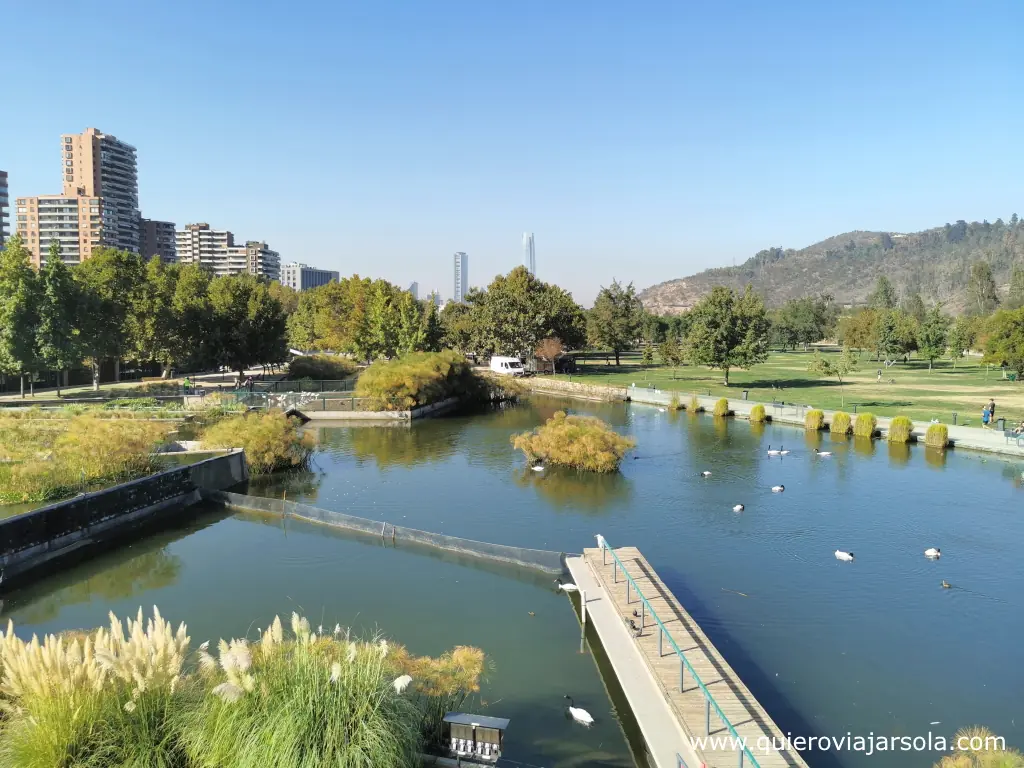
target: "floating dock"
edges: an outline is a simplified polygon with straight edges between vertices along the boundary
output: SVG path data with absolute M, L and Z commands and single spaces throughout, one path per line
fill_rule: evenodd
M 784 735 L 639 551 L 631 546 L 618 549 L 587 549 L 582 556 L 567 558 L 567 566 L 581 592 L 584 620 L 594 626 L 647 743 L 648 750 L 657 768 L 744 768 L 807 767 L 797 751 L 779 751 L 765 746 L 784 744 Z

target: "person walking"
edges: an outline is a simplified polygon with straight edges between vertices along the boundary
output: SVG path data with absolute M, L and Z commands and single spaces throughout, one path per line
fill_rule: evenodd
M 987 404 L 983 407 L 982 416 L 982 420 L 983 428 L 988 428 L 990 420 L 990 412 L 989 407 Z
M 183 382 L 183 386 L 184 394 L 187 395 L 191 394 L 192 384 L 190 379 L 187 375 Z
M 880 383 L 882 379 L 882 370 L 878 368 L 877 373 L 876 383 Z
M 991 425 L 995 428 L 996 422 L 996 405 L 993 398 L 992 400 L 990 397 L 990 401 L 988 406 L 989 410 L 989 414 Z

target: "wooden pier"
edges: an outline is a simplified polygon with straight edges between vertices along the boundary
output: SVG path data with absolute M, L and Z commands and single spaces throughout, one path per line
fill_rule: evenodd
M 680 768 L 680 757 L 687 768 L 734 768 L 739 765 L 754 768 L 754 761 L 763 768 L 803 767 L 807 765 L 798 752 L 763 749 L 771 743 L 784 744 L 784 735 L 699 627 L 636 548 L 624 547 L 613 551 L 740 738 L 745 738 L 750 754 L 742 757 L 730 738 L 731 734 L 688 671 L 683 676 L 683 688 L 680 692 L 681 661 L 666 637 L 659 642 L 660 628 L 633 589 L 628 583 L 611 554 L 598 549 L 586 549 L 582 557 L 568 558 L 567 565 L 586 600 L 586 621 L 593 623 L 636 716 L 655 764 L 661 768 Z M 710 738 L 718 737 L 717 748 L 709 741 L 702 746 L 693 742 L 707 736 L 710 723 Z M 664 712 L 670 712 L 677 728 L 665 728 Z M 642 631 L 637 638 L 627 623 L 631 618 Z M 653 708 L 647 698 L 660 697 L 663 706 Z

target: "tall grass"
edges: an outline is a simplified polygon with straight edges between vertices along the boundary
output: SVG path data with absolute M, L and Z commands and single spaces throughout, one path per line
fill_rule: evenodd
M 1006 749 L 1005 740 L 996 736 L 991 730 L 981 726 L 973 726 L 960 729 L 950 741 L 951 746 L 959 748 L 951 754 L 945 756 L 936 764 L 934 768 L 1024 768 L 1024 754 L 1014 748 Z
M 717 417 L 727 417 L 730 413 L 728 398 L 721 398 L 715 402 L 713 411 L 713 415 Z
M 281 470 L 307 467 L 313 448 L 313 436 L 301 433 L 299 420 L 289 417 L 279 410 L 271 410 L 260 413 L 253 412 L 216 421 L 202 432 L 200 441 L 203 448 L 243 448 L 251 474 L 259 475 Z
M 347 378 L 355 374 L 358 370 L 358 366 L 353 360 L 341 357 L 325 355 L 298 356 L 289 363 L 289 379 L 338 380 Z
M 756 404 L 751 409 L 749 419 L 751 423 L 764 423 L 767 419 L 766 408 L 761 404 Z
M 873 414 L 867 413 L 862 413 L 857 415 L 854 425 L 854 436 L 862 438 L 873 438 L 877 431 L 877 419 Z
M 365 398 L 370 410 L 405 410 L 443 400 L 452 397 L 484 397 L 488 391 L 486 384 L 475 374 L 466 358 L 450 350 L 437 353 L 414 353 L 388 361 L 377 361 L 367 368 L 360 376 L 356 384 L 355 397 Z
M 811 431 L 817 431 L 822 430 L 825 426 L 824 412 L 819 409 L 813 409 L 808 411 L 805 417 L 805 429 Z
M 926 445 L 932 447 L 945 450 L 949 442 L 948 429 L 947 425 L 943 424 L 931 424 L 927 430 L 925 440 Z
M 688 411 L 691 413 L 699 413 L 704 411 L 704 409 L 700 402 L 699 398 L 695 394 L 691 394 L 689 402 Z
M 635 446 L 635 441 L 616 433 L 609 425 L 597 418 L 580 416 L 567 416 L 565 412 L 559 411 L 543 425 L 533 431 L 511 436 L 511 441 L 515 448 L 523 451 L 529 462 L 540 461 L 596 472 L 613 472 L 617 470 L 622 459 L 627 451 Z
M 913 424 L 910 418 L 905 416 L 896 416 L 891 420 L 887 435 L 888 441 L 894 443 L 906 443 L 911 440 L 913 428 Z
M 836 411 L 833 415 L 830 425 L 830 432 L 833 434 L 846 435 L 850 433 L 852 425 L 851 415 L 843 411 Z
M 678 411 L 683 409 L 683 406 L 680 397 L 678 393 L 673 393 L 670 399 L 669 406 L 669 411 Z

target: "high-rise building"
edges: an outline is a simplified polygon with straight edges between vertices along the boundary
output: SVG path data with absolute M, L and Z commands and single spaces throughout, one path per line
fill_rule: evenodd
M 77 264 L 91 256 L 93 250 L 105 244 L 104 234 L 107 229 L 109 218 L 102 199 L 97 197 L 57 195 L 16 198 L 16 229 L 30 253 L 33 265 L 38 267 L 45 262 L 51 241 L 55 239 L 60 243 L 63 260 L 69 264 Z
M 233 232 L 213 230 L 208 223 L 187 224 L 184 230 L 175 232 L 178 263 L 187 264 L 197 263 L 211 270 L 216 277 L 247 273 L 262 275 L 273 281 L 280 278 L 280 254 L 268 248 L 266 243 L 261 241 L 246 241 L 245 245 L 235 245 Z
M 297 291 L 303 291 L 337 281 L 341 278 L 339 272 L 319 269 L 300 263 L 294 262 L 280 266 L 280 283 L 292 288 Z
M 0 247 L 3 247 L 8 231 L 8 211 L 9 207 L 8 190 L 8 175 L 6 171 L 0 171 Z
M 536 269 L 535 248 L 534 237 L 533 233 L 524 233 L 522 241 L 523 249 L 523 264 L 527 269 L 531 275 L 536 275 Z
M 468 274 L 468 255 L 463 252 L 456 252 L 454 255 L 454 287 L 453 300 L 457 302 L 463 302 L 469 289 Z
M 94 128 L 87 128 L 82 134 L 63 134 L 61 141 L 64 197 L 78 196 L 103 199 L 103 206 L 106 217 L 102 244 L 138 253 L 140 248 L 137 160 L 136 148 Z
M 418 300 L 419 296 L 419 289 L 418 282 L 414 281 L 409 285 L 408 291 L 412 296 L 414 300 Z
M 173 263 L 177 261 L 175 224 L 171 222 L 159 221 L 141 218 L 139 227 L 140 237 L 139 253 L 145 258 L 158 257 L 165 263 Z

